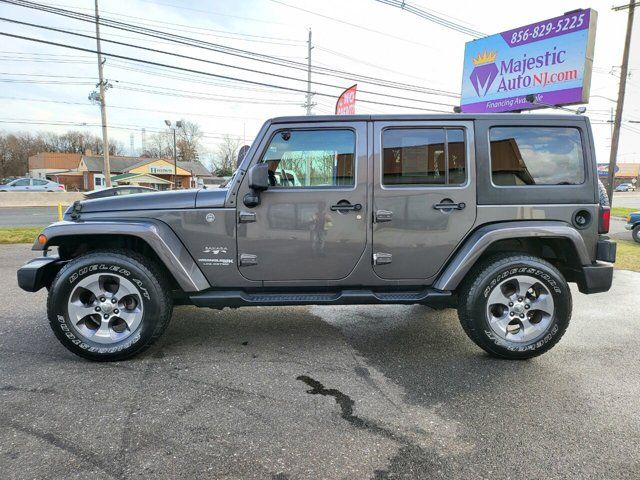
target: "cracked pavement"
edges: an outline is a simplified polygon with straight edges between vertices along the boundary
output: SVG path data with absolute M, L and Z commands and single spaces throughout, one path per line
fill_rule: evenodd
M 509 362 L 490 358 L 465 337 L 452 310 L 436 312 L 420 306 L 263 307 L 218 311 L 188 307 L 176 307 L 171 325 L 157 344 L 131 361 L 105 364 L 87 362 L 66 351 L 56 340 L 46 321 L 46 293 L 28 294 L 18 289 L 14 271 L 32 255 L 27 245 L 0 246 L 0 471 L 3 479 L 114 478 L 336 479 L 599 478 L 636 478 L 640 465 L 640 416 L 636 413 L 640 389 L 637 302 L 640 274 L 617 270 L 611 293 L 585 296 L 574 291 L 574 316 L 568 331 L 555 349 L 531 361 Z

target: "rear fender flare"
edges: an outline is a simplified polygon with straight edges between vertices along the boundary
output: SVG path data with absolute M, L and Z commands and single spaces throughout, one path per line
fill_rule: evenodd
M 433 287 L 440 290 L 449 291 L 456 289 L 477 261 L 490 245 L 498 241 L 507 239 L 540 237 L 547 238 L 564 238 L 569 240 L 575 248 L 581 265 L 588 265 L 592 263 L 586 246 L 579 232 L 574 228 L 563 222 L 522 221 L 524 222 L 504 222 L 483 226 L 472 233 L 454 255 L 436 282 Z

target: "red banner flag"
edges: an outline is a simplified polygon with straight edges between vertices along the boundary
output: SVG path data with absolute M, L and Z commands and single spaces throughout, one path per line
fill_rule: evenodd
M 350 87 L 343 92 L 338 99 L 336 103 L 335 114 L 338 115 L 354 115 L 355 113 L 356 94 L 357 84 Z

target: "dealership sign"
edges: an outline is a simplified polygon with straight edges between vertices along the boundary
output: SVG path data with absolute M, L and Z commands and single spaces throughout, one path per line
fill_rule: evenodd
M 462 112 L 483 113 L 510 111 L 538 108 L 542 105 L 564 105 L 588 102 L 594 49 L 597 12 L 591 9 L 573 11 L 561 16 L 472 41 L 466 44 L 465 50 L 461 100 Z M 526 95 L 535 95 L 537 105 L 527 102 Z

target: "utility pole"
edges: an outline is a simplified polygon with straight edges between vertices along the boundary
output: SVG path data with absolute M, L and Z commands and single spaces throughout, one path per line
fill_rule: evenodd
M 101 53 L 101 46 L 100 37 L 98 0 L 95 0 L 95 11 L 96 33 L 99 81 L 99 99 L 101 111 L 101 116 L 103 143 L 103 159 L 104 157 L 103 172 L 107 189 L 111 186 L 111 176 L 109 154 L 109 147 L 107 127 L 106 102 L 105 99 L 105 84 L 103 76 L 103 61 Z
M 607 192 L 610 204 L 612 204 L 614 187 L 614 182 L 619 140 L 627 78 L 628 74 L 628 63 L 634 16 L 636 1 L 630 0 L 628 6 L 615 7 L 612 9 L 618 11 L 629 8 L 627 26 L 623 55 L 615 119 L 614 120 L 608 171 L 608 179 Z
M 172 122 L 169 120 L 165 120 L 165 124 L 172 130 L 173 134 L 173 145 L 174 167 L 174 172 L 173 176 L 174 182 L 173 188 L 178 190 L 177 179 L 178 179 L 177 172 L 177 159 L 176 136 L 176 128 L 182 128 L 183 124 L 181 120 L 175 122 L 175 123 L 172 127 Z
M 308 62 L 307 81 L 307 86 L 306 101 L 304 105 L 306 108 L 306 115 L 312 115 L 312 108 L 314 105 L 312 102 L 311 81 L 311 67 L 312 61 L 311 57 L 312 51 L 312 33 L 311 28 L 309 28 L 308 37 L 308 54 L 307 58 Z

